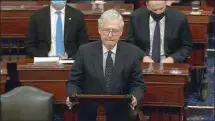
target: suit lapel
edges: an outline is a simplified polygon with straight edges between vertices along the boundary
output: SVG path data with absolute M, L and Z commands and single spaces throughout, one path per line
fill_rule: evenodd
M 92 57 L 93 55 L 92 60 L 92 62 L 94 69 L 96 73 L 96 75 L 98 78 L 100 82 L 102 87 L 104 88 L 104 79 L 103 64 L 103 55 L 102 44 L 101 40 L 98 40 L 97 44 L 96 42 L 96 46 L 92 52 Z
M 72 21 L 71 17 L 69 15 L 69 10 L 67 6 L 65 6 L 65 13 L 64 26 L 64 42 L 68 42 L 67 41 L 68 36 L 67 38 L 69 30 L 69 28 L 72 26 L 69 25 L 70 21 Z
M 169 17 L 168 8 L 167 6 L 166 13 L 165 24 L 164 37 L 164 45 L 165 55 L 167 53 L 168 49 L 168 39 L 169 37 L 167 36 L 171 36 L 172 29 L 171 20 L 170 19 L 172 18 Z
M 146 21 L 144 22 L 140 22 L 143 23 L 142 27 L 140 27 L 144 30 L 142 30 L 143 34 L 144 34 L 146 35 L 142 37 L 146 37 L 147 43 L 147 47 L 146 45 L 147 49 L 146 47 L 146 52 L 148 55 L 150 48 L 150 28 L 149 23 L 150 25 L 149 20 L 150 16 L 149 12 L 146 12 L 146 16 L 148 17 L 143 18 L 143 21 Z
M 47 18 L 45 19 L 44 20 L 44 26 L 47 26 L 46 29 L 47 34 L 46 32 L 47 39 L 46 42 L 47 40 L 50 47 L 51 45 L 51 23 L 50 10 L 50 5 L 44 12 L 44 18 Z
M 119 74 L 120 76 L 122 71 L 123 71 L 124 65 L 126 61 L 125 60 L 125 56 L 127 55 L 125 51 L 123 51 L 122 47 L 123 49 L 123 47 L 120 42 L 119 42 L 117 46 L 116 56 L 115 57 L 115 61 L 114 68 L 112 73 L 112 77 L 111 84 L 112 82 L 112 87 L 113 89 L 115 84 L 116 86 L 115 82 L 116 84 L 118 80 L 119 81 L 117 78 Z

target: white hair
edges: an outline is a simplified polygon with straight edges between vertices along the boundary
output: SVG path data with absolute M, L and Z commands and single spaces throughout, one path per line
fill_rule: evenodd
M 124 25 L 123 17 L 121 15 L 117 10 L 113 9 L 110 9 L 108 10 L 103 13 L 102 14 L 98 20 L 98 27 L 101 28 L 103 27 L 103 22 L 108 20 L 109 21 L 117 20 L 121 21 L 120 24 L 120 28 L 123 29 Z

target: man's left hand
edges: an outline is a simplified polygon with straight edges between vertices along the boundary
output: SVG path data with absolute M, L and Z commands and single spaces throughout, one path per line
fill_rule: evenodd
M 136 96 L 135 98 L 132 94 L 132 102 L 129 104 L 132 109 L 134 110 L 136 105 L 137 105 L 137 101 Z
M 167 57 L 167 58 L 161 61 L 161 63 L 174 63 L 174 59 L 171 57 Z

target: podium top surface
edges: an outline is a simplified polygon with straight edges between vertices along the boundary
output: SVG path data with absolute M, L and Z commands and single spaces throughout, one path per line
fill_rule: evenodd
M 77 95 L 73 97 L 70 97 L 70 100 L 73 102 L 77 101 L 79 102 L 80 100 L 85 101 L 89 101 L 100 102 L 104 103 L 105 102 L 114 102 L 125 101 L 130 102 L 132 98 L 132 96 L 130 95 L 100 95 L 84 94 L 79 94 L 81 95 Z
M 126 97 L 126 95 L 99 95 L 85 94 L 84 95 L 80 94 L 81 95 L 76 95 L 77 98 L 84 99 L 90 99 L 88 98 L 93 99 L 125 99 Z
M 146 74 L 161 75 L 182 75 L 187 76 L 189 75 L 189 71 L 190 67 L 189 64 L 173 63 L 172 64 L 170 63 L 166 64 L 168 63 L 164 64 L 166 63 L 143 63 L 142 67 L 143 69 L 143 73 Z

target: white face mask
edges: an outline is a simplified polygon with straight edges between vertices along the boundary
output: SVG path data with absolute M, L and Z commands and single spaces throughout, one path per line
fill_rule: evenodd
M 66 0 L 51 0 L 52 5 L 56 7 L 57 8 L 61 8 L 65 6 L 66 2 Z

